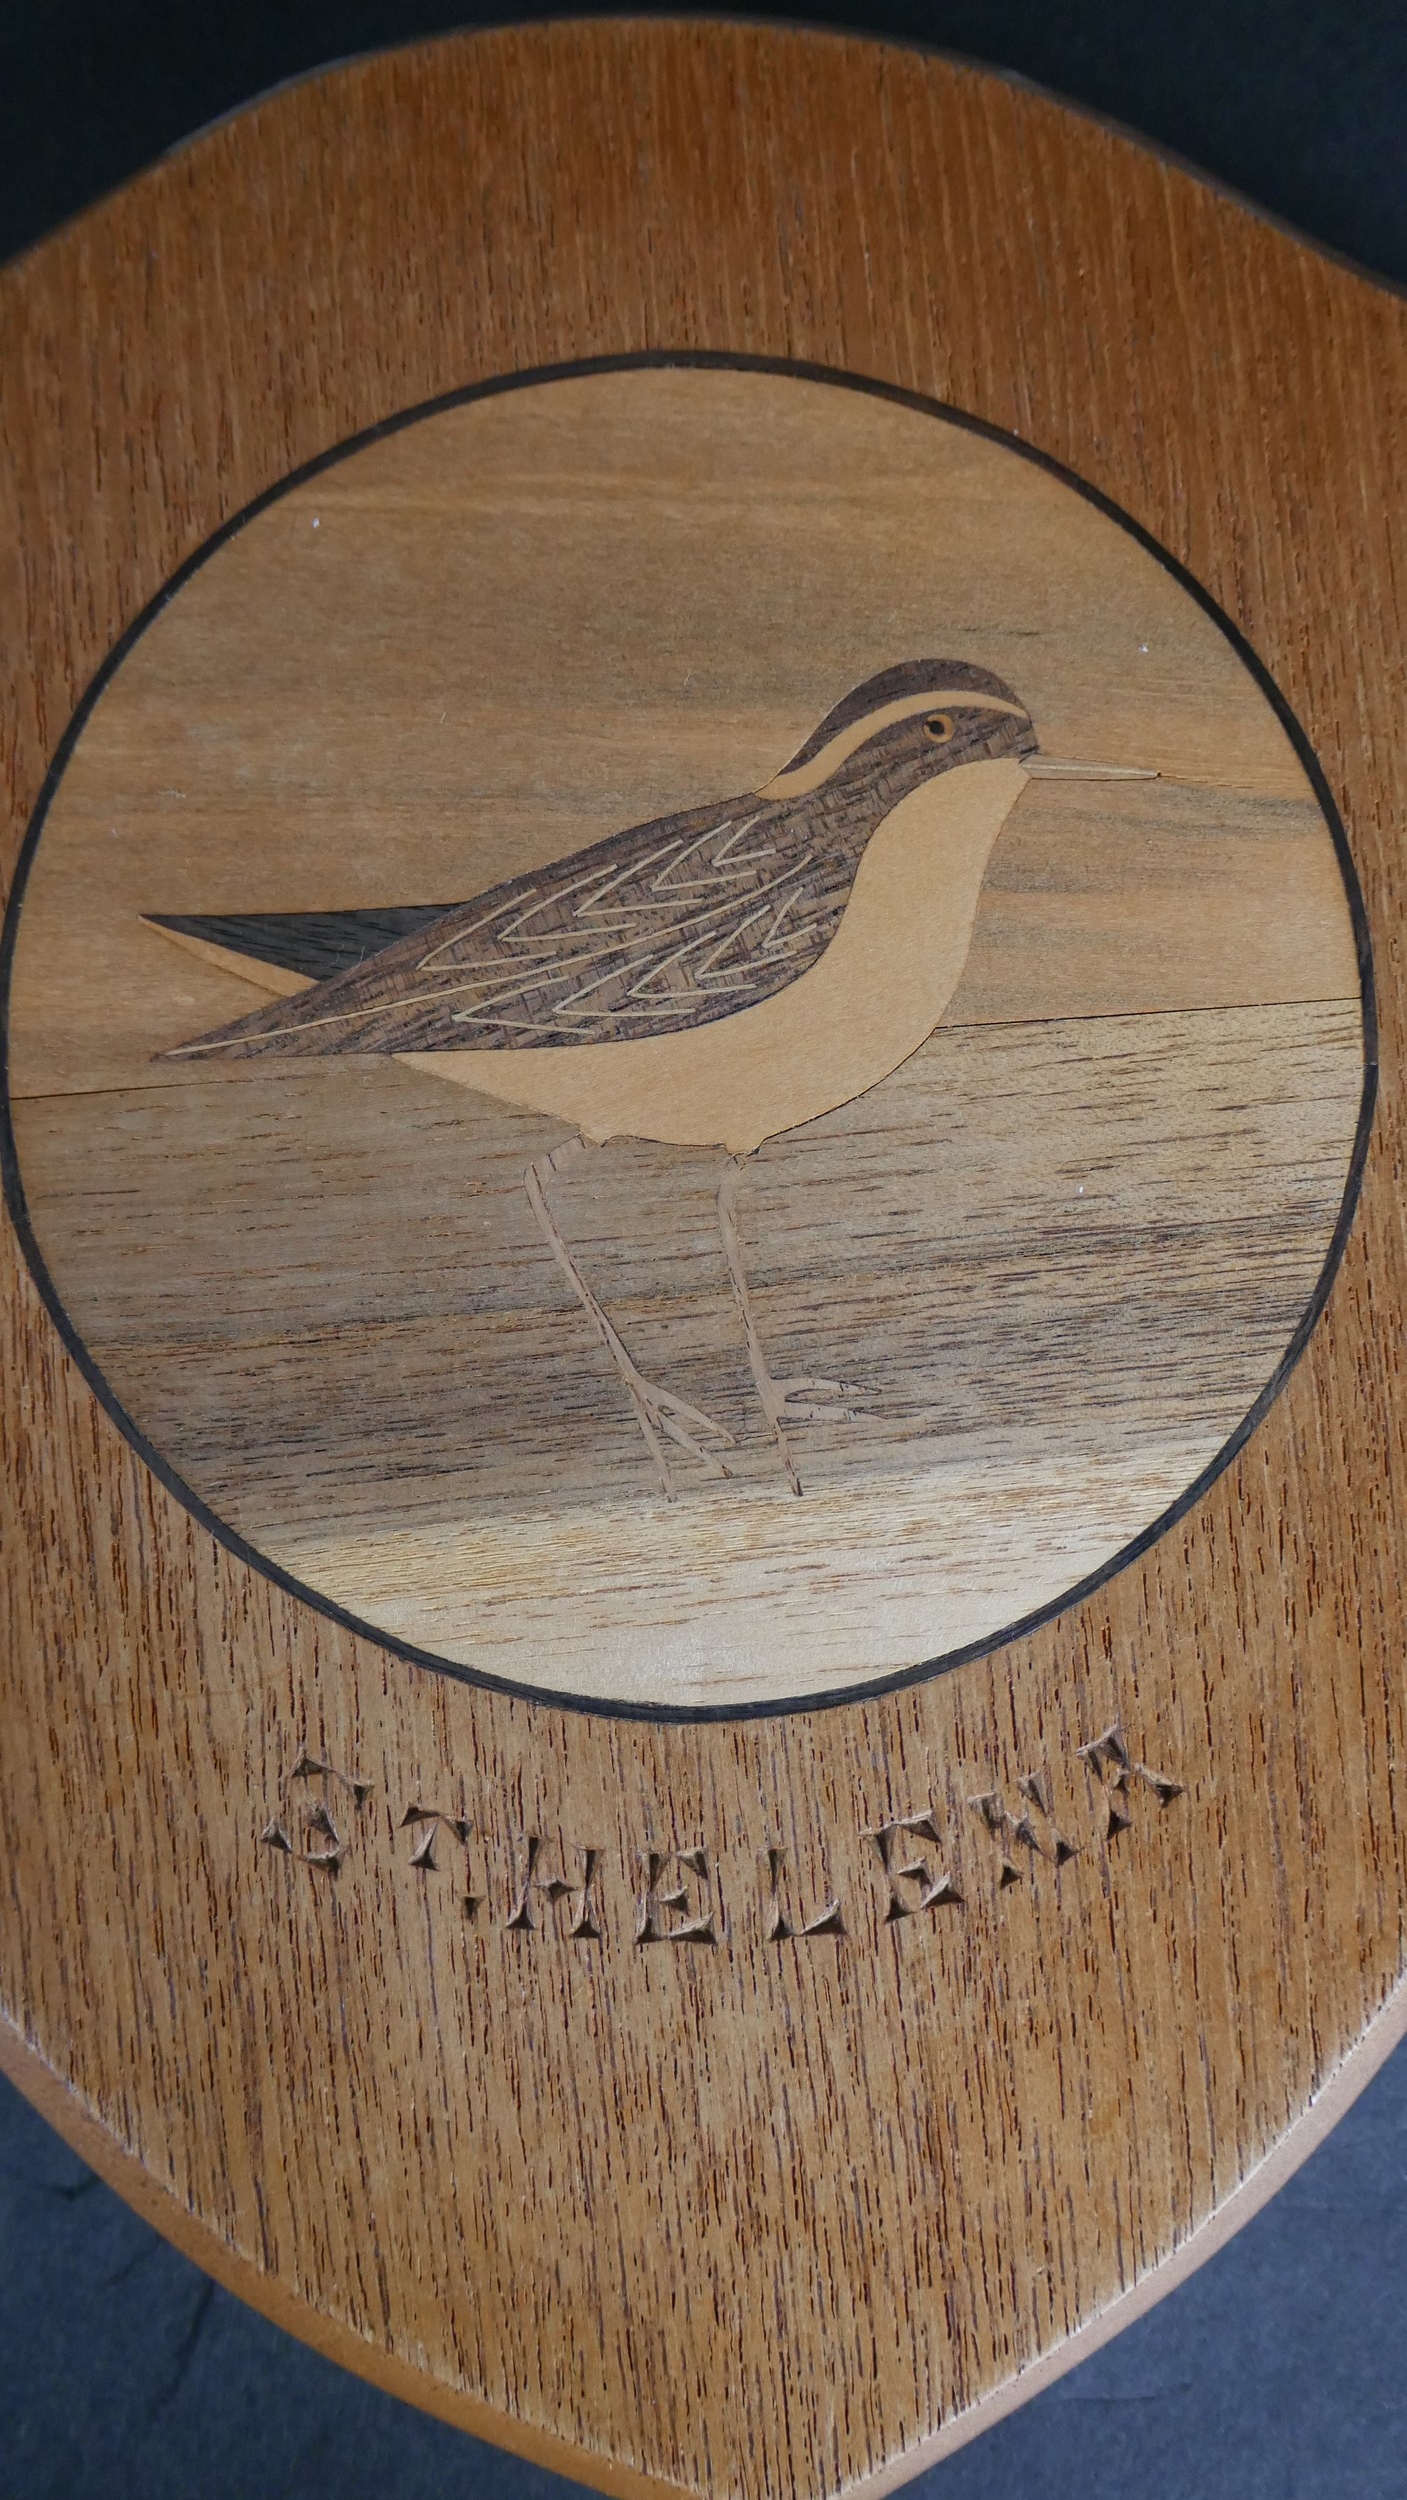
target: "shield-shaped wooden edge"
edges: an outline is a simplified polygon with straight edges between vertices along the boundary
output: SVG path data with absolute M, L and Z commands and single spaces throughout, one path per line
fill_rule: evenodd
M 1294 715 L 1345 828 L 1376 974 L 1382 1078 L 1356 1202 L 1327 1301 L 1248 1437 L 1167 1530 L 1055 1617 L 945 1673 L 825 1707 L 676 1719 L 561 1706 L 416 1662 L 262 1572 L 126 1440 L 5 1229 L 2 2061 L 83 2156 L 209 2272 L 329 2355 L 453 2421 L 608 2491 L 813 2494 L 892 2487 L 1033 2391 L 1199 2263 L 1299 2162 L 1401 2033 L 1400 1356 L 1400 607 L 1407 333 L 1403 304 L 1117 132 L 970 66 L 849 38 L 741 25 L 610 21 L 462 37 L 339 69 L 222 124 L 20 261 L 2 281 L 5 601 L 18 655 L 5 683 L 7 882 L 75 709 L 122 636 L 216 531 L 295 470 L 412 407 L 507 375 L 671 355 L 823 370 L 928 398 L 1013 436 L 1112 502 L 1215 601 Z

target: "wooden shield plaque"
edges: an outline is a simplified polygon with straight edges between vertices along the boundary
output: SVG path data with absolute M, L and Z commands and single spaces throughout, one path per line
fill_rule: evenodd
M 1037 2385 L 1195 2263 L 1296 2161 L 1401 2029 L 1397 936 L 1401 304 L 1121 137 L 989 76 L 914 52 L 787 30 L 619 21 L 475 36 L 338 70 L 224 125 L 18 264 L 2 287 L 11 674 L 4 989 L 6 1238 L 3 2061 L 60 2128 L 208 2270 L 343 2361 L 444 2415 L 608 2490 L 755 2494 L 891 2487 Z

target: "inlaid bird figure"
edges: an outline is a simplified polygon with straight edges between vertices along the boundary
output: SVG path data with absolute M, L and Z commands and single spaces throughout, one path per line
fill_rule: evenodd
M 577 1136 L 527 1166 L 525 1190 L 542 1235 L 616 1369 L 667 1498 L 675 1492 L 667 1444 L 721 1475 L 731 1434 L 639 1369 L 573 1253 L 550 1202 L 550 1183 L 571 1155 L 616 1136 L 723 1149 L 729 1158 L 716 1198 L 721 1240 L 758 1395 L 794 1493 L 802 1487 L 789 1433 L 800 1423 L 854 1415 L 854 1395 L 839 1381 L 774 1377 L 755 1321 L 737 1212 L 740 1173 L 761 1144 L 867 1092 L 915 1052 L 937 1027 L 962 974 L 989 855 L 1030 776 L 1147 777 L 1126 767 L 1061 763 L 1041 755 L 1029 710 L 997 675 L 958 660 L 908 660 L 871 677 L 837 702 L 787 763 L 755 791 L 635 825 L 457 903 L 309 914 L 147 915 L 149 925 L 282 994 L 271 1004 L 165 1055 L 192 1060 L 377 1053 L 575 1127 Z

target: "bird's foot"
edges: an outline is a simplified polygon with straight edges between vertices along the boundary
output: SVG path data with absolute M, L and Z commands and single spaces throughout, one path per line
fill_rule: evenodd
M 524 1177 L 525 1190 L 543 1236 L 581 1304 L 596 1335 L 612 1359 L 656 1469 L 664 1499 L 676 1499 L 665 1443 L 671 1443 L 696 1461 L 709 1475 L 726 1479 L 729 1471 L 704 1443 L 714 1439 L 726 1448 L 734 1445 L 732 1434 L 708 1415 L 646 1377 L 632 1359 L 616 1327 L 586 1279 L 548 1203 L 545 1182 L 586 1145 L 586 1139 L 576 1137 L 527 1168 Z
M 818 1377 L 796 1376 L 778 1380 L 770 1373 L 753 1310 L 737 1213 L 738 1190 L 748 1157 L 736 1154 L 731 1157 L 718 1187 L 717 1209 L 721 1241 L 747 1345 L 749 1361 L 761 1405 L 777 1443 L 791 1490 L 798 1498 L 804 1490 L 787 1436 L 788 1427 L 809 1422 L 851 1421 L 868 1410 L 860 1403 L 860 1392 L 844 1382 Z
M 735 1446 L 733 1435 L 710 1416 L 642 1374 L 613 1331 L 614 1343 L 611 1349 L 646 1444 L 654 1461 L 665 1500 L 677 1498 L 665 1445 L 666 1440 L 692 1458 L 712 1477 L 727 1481 L 730 1471 L 705 1443 L 713 1439 L 726 1449 Z
M 774 1378 L 753 1352 L 754 1378 L 762 1408 L 775 1437 L 792 1492 L 799 1497 L 803 1489 L 787 1435 L 787 1427 L 799 1424 L 835 1421 L 852 1422 L 868 1410 L 860 1402 L 861 1393 L 854 1385 L 830 1379 L 798 1376 L 780 1380 Z
M 784 1422 L 853 1421 L 868 1410 L 860 1403 L 861 1393 L 857 1385 L 821 1378 L 793 1378 L 778 1382 L 769 1381 L 769 1386 L 779 1400 L 777 1415 Z M 797 1398 L 813 1399 L 818 1396 L 842 1399 L 844 1404 L 794 1404 Z

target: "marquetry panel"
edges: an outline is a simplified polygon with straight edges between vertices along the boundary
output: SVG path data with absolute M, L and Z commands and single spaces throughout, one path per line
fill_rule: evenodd
M 71 1326 L 153 1453 L 230 1529 L 299 1585 L 425 1655 L 533 1688 L 676 1709 L 776 1703 L 912 1672 L 1047 1611 L 1166 1521 L 1242 1431 L 1312 1318 L 1344 1216 L 1364 1090 L 1363 1006 L 1346 860 L 1296 726 L 1176 569 L 1049 467 L 927 405 L 792 371 L 634 366 L 479 395 L 348 453 L 254 514 L 157 611 L 89 713 L 37 836 L 16 947 L 9 1032 L 19 1170 L 36 1243 Z M 678 1404 L 639 1414 L 628 1364 Z M 548 1171 L 579 1124 L 603 1149 Z
M 1155 2295 L 1268 2190 L 1400 2029 L 1404 1923 L 1402 888 L 1407 308 L 1136 145 L 1024 90 L 909 50 L 762 26 L 618 21 L 496 31 L 348 66 L 220 126 L 21 261 L 0 280 L 0 701 L 5 881 L 30 842 L 11 948 L 9 1209 L 0 1247 L 0 2058 L 89 2156 L 210 2269 L 336 2357 L 456 2420 L 620 2494 L 824 2495 L 899 2482 Z M 491 1048 L 499 1091 L 382 1054 L 283 1049 L 327 967 L 249 954 L 259 917 L 455 908 L 652 823 L 712 811 L 839 756 L 854 691 L 915 662 L 890 733 L 972 738 L 971 695 L 1002 685 L 979 786 L 1014 795 L 974 876 L 987 816 L 906 789 L 892 816 L 959 842 L 972 910 L 951 992 L 906 1057 L 837 1087 L 838 1023 L 806 1118 L 650 1117 L 582 1153 L 622 1098 L 524 1099 L 525 1069 L 630 1038 Z M 622 1368 L 557 1240 L 641 1376 L 727 1429 L 725 1480 L 670 1442 L 667 1501 Z M 930 1000 L 929 918 L 892 913 L 890 979 L 850 985 L 888 1032 Z M 824 1376 L 843 1415 L 787 1425 L 794 1493 L 758 1376 Z M 1157 771 L 1157 780 L 1041 781 L 1034 753 Z M 701 1627 L 723 1606 L 740 1626 L 731 1688 Z M 747 977 L 773 981 L 784 923 L 746 937 Z M 921 1643 L 978 1652 L 902 1685 Z M 835 899 L 806 869 L 809 930 Z

